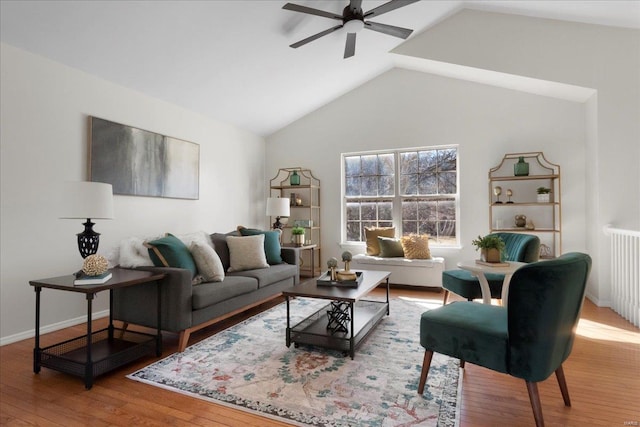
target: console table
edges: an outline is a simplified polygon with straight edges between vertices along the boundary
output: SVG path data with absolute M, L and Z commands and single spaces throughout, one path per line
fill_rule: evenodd
M 34 373 L 39 373 L 42 366 L 84 378 L 86 388 L 91 389 L 95 377 L 119 367 L 147 354 L 161 355 L 162 350 L 161 319 L 161 301 L 159 295 L 160 280 L 164 278 L 165 274 L 156 274 L 152 272 L 115 268 L 110 270 L 113 278 L 103 284 L 85 285 L 74 285 L 74 275 L 70 275 L 31 281 L 29 282 L 36 292 L 36 317 L 35 322 Z M 40 347 L 40 308 L 41 292 L 43 288 L 53 289 L 86 294 L 87 306 L 87 331 L 85 335 L 43 348 Z M 113 324 L 113 289 L 131 286 L 156 281 L 158 287 L 157 310 L 157 321 L 158 329 L 156 335 L 129 331 L 124 334 L 124 330 L 115 328 Z M 107 289 L 110 293 L 110 310 L 108 327 L 97 331 L 92 331 L 92 302 L 96 294 Z M 123 333 L 116 338 L 115 330 Z

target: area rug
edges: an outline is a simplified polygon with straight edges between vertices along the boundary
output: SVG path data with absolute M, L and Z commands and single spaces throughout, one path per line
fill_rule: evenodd
M 353 360 L 342 352 L 301 345 L 287 348 L 285 344 L 286 304 L 281 304 L 189 347 L 182 353 L 176 353 L 132 374 L 128 378 L 220 404 L 252 412 L 295 425 L 368 427 L 405 426 L 457 426 L 459 360 L 434 353 L 426 388 L 422 396 L 416 394 L 425 350 L 419 344 L 420 313 L 438 305 L 421 300 L 394 298 L 390 304 L 390 316 L 386 316 L 357 350 Z M 297 298 L 291 301 L 292 326 L 327 303 L 320 300 Z

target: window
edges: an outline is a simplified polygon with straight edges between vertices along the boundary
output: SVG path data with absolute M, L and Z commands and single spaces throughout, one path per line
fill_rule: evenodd
M 457 223 L 458 197 L 457 174 L 457 147 L 440 147 L 433 148 L 407 149 L 373 153 L 343 154 L 344 212 L 344 234 L 348 242 L 359 242 L 365 240 L 364 227 L 384 227 L 395 226 L 401 236 L 416 233 L 429 235 L 436 245 L 451 246 L 457 244 Z

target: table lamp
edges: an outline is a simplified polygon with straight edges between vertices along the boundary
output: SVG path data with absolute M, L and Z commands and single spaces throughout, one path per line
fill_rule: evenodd
M 276 217 L 276 221 L 273 225 L 273 229 L 281 229 L 285 225 L 280 222 L 281 217 L 290 217 L 290 200 L 287 198 L 279 198 L 281 197 L 273 198 L 267 198 L 266 211 L 266 216 Z
M 90 219 L 113 219 L 113 198 L 112 185 L 105 183 L 80 181 L 82 182 L 65 182 L 62 189 L 61 206 L 61 213 L 60 218 L 65 219 L 86 219 L 84 232 L 77 234 L 77 240 L 79 252 L 83 258 L 96 253 L 98 248 L 100 233 L 94 232 L 93 227 L 94 223 Z

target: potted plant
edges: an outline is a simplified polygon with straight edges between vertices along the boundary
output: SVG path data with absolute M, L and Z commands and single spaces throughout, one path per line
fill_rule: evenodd
M 487 235 L 486 237 L 478 236 L 478 238 L 473 240 L 472 243 L 476 248 L 476 250 L 481 250 L 481 260 L 486 262 L 497 263 L 501 262 L 502 258 L 502 254 L 505 248 L 505 243 L 499 236 L 493 235 Z
M 550 195 L 551 189 L 546 187 L 538 187 L 536 191 L 537 191 L 537 199 L 538 203 L 549 203 L 550 201 Z
M 306 228 L 302 227 L 294 226 L 291 231 L 292 235 L 292 240 L 294 244 L 301 246 L 304 244 L 305 236 L 305 229 Z

